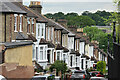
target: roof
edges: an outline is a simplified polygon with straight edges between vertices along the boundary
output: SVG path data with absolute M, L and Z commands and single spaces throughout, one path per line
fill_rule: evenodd
M 25 41 L 27 42 L 6 42 L 5 45 L 6 48 L 13 48 L 22 46 L 31 45 L 34 43 L 30 41 Z
M 28 35 L 28 40 L 33 40 L 31 41 L 36 42 L 38 40 L 31 34 Z
M 63 52 L 69 52 L 69 50 L 65 47 L 63 47 Z
M 80 56 L 80 54 L 78 50 L 76 52 L 76 56 Z
M 102 49 L 98 48 L 99 51 L 103 54 L 107 56 L 107 52 L 106 54 Z
M 90 57 L 84 54 L 80 57 L 83 58 L 90 59 Z
M 70 54 L 76 54 L 76 51 L 73 49 L 71 49 L 70 52 Z
M 64 34 L 68 34 L 69 32 L 68 31 L 64 29 L 65 30 L 62 30 L 63 35 Z
M 24 33 L 18 32 L 16 36 L 16 40 L 28 40 L 28 37 L 23 34 Z
M 36 11 L 31 8 L 27 7 L 30 11 L 38 17 L 36 20 L 38 21 L 36 22 L 42 22 L 47 23 L 48 22 L 44 17 L 44 16 L 37 11 Z
M 75 35 L 75 39 L 79 39 L 81 38 L 77 35 Z
M 18 2 L 13 2 L 13 4 L 14 4 L 23 10 L 27 12 L 27 16 L 30 17 L 36 17 L 37 19 L 37 16 L 28 9 L 27 6 L 25 6 L 21 4 Z
M 42 37 L 39 43 L 40 44 L 48 44 L 48 42 L 43 38 Z
M 9 13 L 17 13 L 26 14 L 26 12 L 11 2 L 7 1 L 9 2 L 1 2 L 0 0 L 0 8 L 1 6 L 0 12 Z
M 95 57 L 91 57 L 91 61 L 95 61 L 96 60 Z
M 56 50 L 62 50 L 64 48 L 61 44 L 57 44 Z
M 55 48 L 55 46 L 52 42 L 48 41 L 48 48 Z

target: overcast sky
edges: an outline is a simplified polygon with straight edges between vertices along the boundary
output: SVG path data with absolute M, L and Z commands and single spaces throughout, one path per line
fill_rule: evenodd
M 36 1 L 49 2 L 113 2 L 113 0 L 23 0 L 26 2 L 32 1 Z

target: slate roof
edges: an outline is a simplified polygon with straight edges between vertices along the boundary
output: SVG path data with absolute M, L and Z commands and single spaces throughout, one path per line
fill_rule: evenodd
M 52 42 L 48 41 L 48 48 L 55 48 L 55 46 Z
M 1 7 L 0 12 L 9 13 L 17 13 L 26 14 L 26 12 L 20 8 L 16 6 L 16 5 L 11 2 L 1 2 L 0 0 L 0 9 Z
M 79 39 L 81 38 L 77 35 L 75 35 L 75 39 Z
M 28 40 L 33 40 L 31 41 L 36 42 L 38 40 L 31 34 L 28 35 Z
M 56 50 L 62 50 L 64 48 L 61 44 L 57 44 Z
M 47 23 L 48 22 L 43 16 L 43 15 L 36 11 L 31 8 L 27 7 L 27 8 L 39 18 L 35 19 L 38 21 L 36 22 L 42 22 Z
M 18 32 L 16 36 L 16 40 L 28 40 L 28 37 L 23 34 L 24 33 Z
M 13 48 L 21 46 L 32 45 L 34 43 L 30 41 L 25 41 L 27 42 L 6 42 L 5 45 L 6 48 Z
M 90 57 L 84 54 L 80 57 L 83 58 L 90 59 Z
M 91 57 L 91 61 L 95 61 L 96 59 L 93 57 Z
M 68 50 L 66 47 L 63 47 L 63 52 L 69 52 L 69 48 Z
M 29 17 L 33 17 L 37 18 L 37 16 L 28 9 L 27 6 L 25 6 L 21 4 L 18 2 L 11 2 L 23 10 L 27 12 L 27 16 Z
M 67 30 L 63 29 L 62 32 L 64 34 L 68 34 L 69 32 Z
M 76 52 L 76 56 L 80 56 L 80 54 L 78 50 Z
M 73 49 L 71 49 L 70 52 L 70 54 L 76 54 L 76 51 Z
M 42 37 L 39 43 L 40 44 L 48 44 L 48 42 L 43 38 Z

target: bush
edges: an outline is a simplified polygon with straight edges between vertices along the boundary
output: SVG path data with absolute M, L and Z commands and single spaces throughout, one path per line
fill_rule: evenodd
M 97 62 L 97 70 L 103 73 L 107 72 L 106 71 L 106 63 L 104 61 L 101 61 Z

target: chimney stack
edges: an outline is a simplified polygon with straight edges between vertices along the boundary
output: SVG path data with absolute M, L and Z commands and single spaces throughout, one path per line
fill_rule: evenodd
M 42 7 L 39 1 L 31 1 L 29 7 L 34 10 L 40 13 L 40 15 L 42 11 Z

